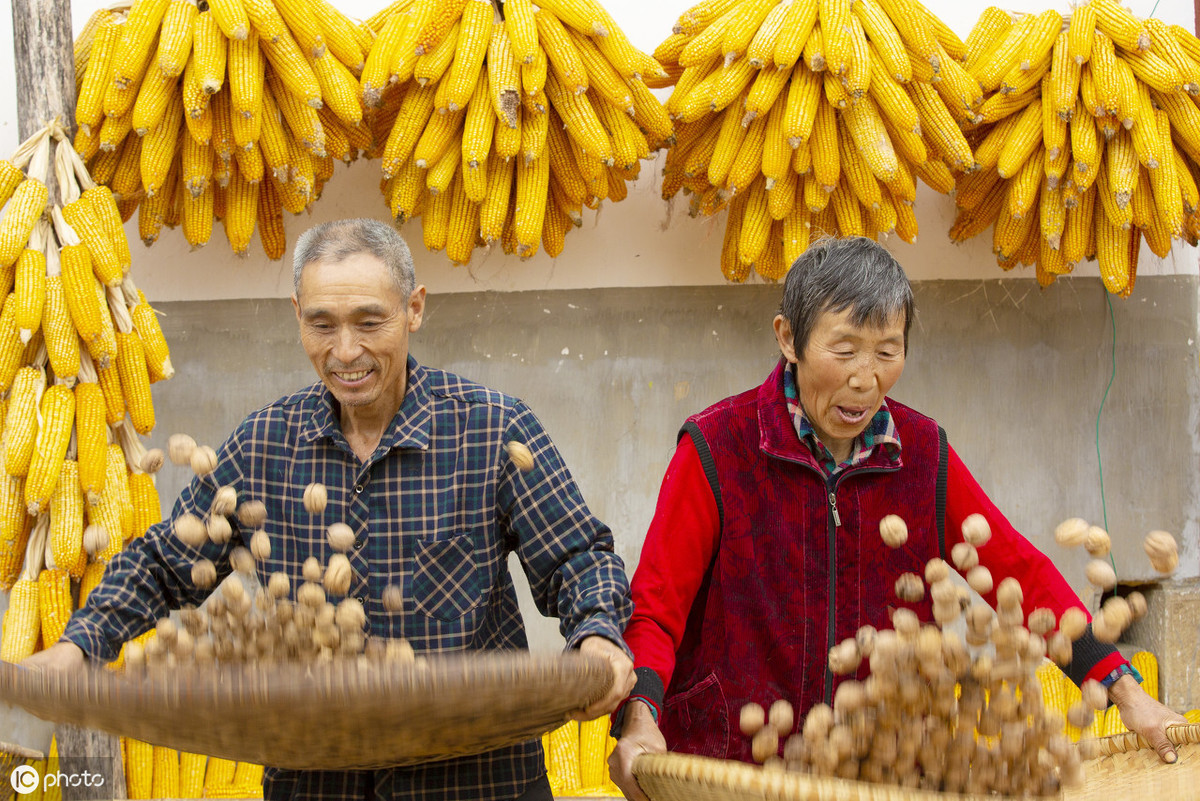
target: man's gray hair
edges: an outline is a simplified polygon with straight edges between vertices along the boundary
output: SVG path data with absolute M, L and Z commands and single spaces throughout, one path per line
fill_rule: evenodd
M 364 253 L 374 256 L 387 266 L 403 296 L 407 298 L 415 288 L 416 282 L 412 255 L 405 241 L 391 225 L 370 218 L 355 218 L 322 223 L 307 230 L 298 239 L 294 250 L 293 269 L 294 290 L 298 296 L 302 271 L 308 264 L 319 261 L 339 262 L 353 255 Z
M 838 314 L 850 308 L 850 324 L 858 326 L 884 327 L 902 313 L 904 320 L 904 347 L 907 354 L 909 330 L 915 307 L 911 285 L 901 266 L 892 255 L 874 240 L 863 237 L 827 238 L 816 241 L 795 262 L 787 275 L 779 313 L 790 323 L 796 357 L 802 362 L 813 328 L 823 312 Z

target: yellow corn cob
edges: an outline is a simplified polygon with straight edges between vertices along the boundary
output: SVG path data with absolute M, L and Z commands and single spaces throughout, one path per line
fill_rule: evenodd
M 112 68 L 112 86 L 122 89 L 140 82 L 153 53 L 156 34 L 160 27 L 169 4 L 168 0 L 144 0 L 132 6 L 121 29 L 121 34 L 113 57 Z
M 235 767 L 232 782 L 233 791 L 243 796 L 255 794 L 261 792 L 262 780 L 264 770 L 263 766 L 239 760 Z
M 1094 185 L 1081 196 L 1077 207 L 1067 209 L 1067 220 L 1063 236 L 1062 250 L 1064 259 L 1068 264 L 1075 264 L 1091 256 L 1089 244 L 1094 230 L 1093 220 L 1097 191 Z
M 870 97 L 865 97 L 843 112 L 842 117 L 845 127 L 873 175 L 882 181 L 887 181 L 893 177 L 899 168 L 894 149 L 880 118 L 879 112 Z
M 555 74 L 547 76 L 546 89 L 547 96 L 561 117 L 566 128 L 574 140 L 580 145 L 584 152 L 601 160 L 607 165 L 613 165 L 612 143 L 599 120 L 593 107 L 586 95 L 576 95 L 563 86 Z
M 48 198 L 47 186 L 38 178 L 25 178 L 13 193 L 0 224 L 0 264 L 9 265 L 14 263 L 24 250 L 35 224 L 45 211 Z
M 88 566 L 84 567 L 83 578 L 79 580 L 79 609 L 83 609 L 88 601 L 88 597 L 103 577 L 104 579 L 104 567 L 103 562 L 88 562 Z
M 581 723 L 579 732 L 580 764 L 580 782 L 582 787 L 588 788 L 601 787 L 607 782 L 607 771 L 606 754 L 608 742 L 608 718 L 606 716 Z
M 250 32 L 250 21 L 242 0 L 208 0 L 208 9 L 223 35 L 230 40 L 246 40 Z
M 581 781 L 579 757 L 579 724 L 573 720 L 548 733 L 547 773 L 552 783 L 556 781 L 562 795 L 581 787 Z
M 31 533 L 32 521 L 26 516 L 23 503 L 23 478 L 5 476 L 0 479 L 0 511 L 4 516 L 0 523 L 5 528 L 0 533 L 0 590 L 7 592 L 13 588 L 15 582 L 19 579 L 24 566 L 26 549 Z
M 1157 221 L 1164 226 L 1173 237 L 1182 234 L 1184 212 L 1183 205 L 1183 197 L 1180 190 L 1179 176 L 1176 172 L 1176 161 L 1173 155 L 1162 159 L 1158 169 L 1150 171 L 1150 181 L 1153 190 Z M 1174 154 L 1167 112 L 1156 109 L 1153 113 L 1157 121 L 1160 151 L 1166 154 Z
M 45 386 L 45 375 L 39 368 L 27 366 L 18 370 L 14 379 L 5 418 L 4 429 L 5 471 L 12 476 L 27 476 L 38 431 L 37 412 Z
M 1043 139 L 1043 125 L 1042 100 L 1036 100 L 1021 111 L 1016 123 L 1012 128 L 1001 151 L 997 165 L 998 174 L 1005 179 L 1014 177 L 1028 158 L 1029 159 Z
M 65 629 L 73 608 L 69 574 L 66 570 L 57 568 L 42 570 L 37 579 L 38 593 L 38 605 L 43 648 L 47 648 L 57 642 Z
M 171 0 L 163 19 L 155 62 L 161 75 L 171 78 L 179 76 L 185 68 L 192 48 L 194 19 L 198 11 L 197 4 L 189 0 Z
M 365 53 L 363 43 L 369 46 L 375 37 L 369 35 L 364 39 L 355 24 L 324 0 L 313 0 L 314 14 L 318 25 L 322 32 L 328 50 L 340 63 L 344 65 L 358 77 L 364 67 Z
M 108 82 L 112 76 L 112 61 L 124 27 L 111 17 L 97 28 L 83 82 L 77 93 L 76 112 L 76 119 L 81 131 L 92 132 L 99 124 L 103 116 L 103 102 Z
M 821 103 L 818 108 L 811 141 L 813 175 L 820 186 L 830 193 L 837 184 L 840 177 L 840 165 L 837 142 L 835 111 L 827 104 Z
M 474 92 L 483 62 L 492 38 L 492 29 L 494 10 L 490 3 L 482 0 L 470 0 L 465 5 L 452 61 L 447 78 L 445 107 L 451 112 L 465 107 Z
M 914 82 L 908 87 L 919 114 L 923 131 L 941 153 L 944 159 L 952 169 L 961 171 L 970 168 L 974 161 L 969 145 L 935 90 L 928 84 Z M 1040 124 L 1040 116 L 1036 119 Z
M 136 134 L 143 136 L 160 122 L 166 111 L 170 96 L 176 93 L 177 80 L 156 70 L 142 81 L 132 112 L 131 125 Z
M 268 80 L 275 95 L 275 100 L 286 113 L 284 106 L 291 102 L 297 105 L 315 108 L 322 105 L 320 85 L 316 76 L 296 41 L 289 35 L 285 35 L 273 42 L 260 41 L 260 45 L 271 67 Z M 289 96 L 285 102 L 284 94 Z
M 771 227 L 773 222 L 770 216 L 764 181 L 758 180 L 747 189 L 748 198 L 741 227 L 738 248 L 738 259 L 745 266 L 750 266 L 757 262 L 769 243 Z
M 59 479 L 61 468 L 71 436 L 74 419 L 74 397 L 71 388 L 61 385 L 48 387 L 43 395 L 40 407 L 40 419 L 36 443 L 25 486 L 25 501 L 30 514 L 36 516 L 48 508 L 51 496 Z
M 227 197 L 227 208 L 222 220 L 227 238 L 234 253 L 243 254 L 247 252 L 255 227 L 257 218 L 258 192 L 257 186 L 251 184 L 239 170 L 232 171 Z M 122 385 L 126 393 L 126 401 L 132 416 L 135 404 L 141 406 L 141 401 L 130 397 L 130 388 L 126 383 L 128 374 L 121 372 Z M 146 372 L 144 355 L 140 354 L 141 346 L 139 341 L 137 348 L 139 352 L 138 358 L 130 357 L 135 365 L 139 360 L 142 365 L 141 370 L 131 369 L 130 375 L 144 375 L 147 383 L 146 390 L 148 394 L 148 376 Z M 149 433 L 138 426 L 153 425 L 153 416 L 142 416 L 140 423 L 134 423 L 140 433 Z M 145 394 L 146 405 L 138 415 L 143 415 L 153 410 L 149 403 L 149 395 Z
M 541 239 L 542 228 L 545 217 L 545 206 L 548 195 L 550 159 L 544 155 L 530 162 L 517 163 L 514 179 L 516 187 L 515 204 L 513 214 L 515 231 L 518 244 L 518 255 L 524 258 L 531 257 L 536 250 Z
M 148 799 L 153 798 L 154 747 L 147 743 L 131 738 L 122 738 L 125 745 L 125 766 L 127 798 L 132 799 Z
M 21 578 L 12 586 L 3 620 L 3 630 L 0 636 L 0 660 L 12 663 L 16 663 L 33 654 L 38 640 L 40 631 L 39 588 L 36 579 Z
M 46 299 L 42 325 L 49 359 L 56 376 L 68 383 L 73 383 L 80 369 L 80 351 L 78 334 L 72 323 L 68 309 L 61 274 L 46 277 Z
M 351 72 L 327 50 L 326 52 L 311 62 L 313 71 L 317 78 L 324 100 L 339 118 L 348 125 L 353 126 L 358 124 L 362 118 L 361 88 Z
M 446 254 L 456 264 L 465 264 L 469 263 L 476 239 L 479 225 L 478 205 L 467 198 L 463 185 L 461 168 L 453 180 L 449 189 L 451 196 L 447 235 Z
M 130 474 L 128 481 L 133 510 L 133 536 L 138 537 L 143 536 L 150 527 L 160 522 L 162 518 L 160 498 L 156 487 L 154 477 L 145 473 L 135 472 Z
M 213 95 L 220 91 L 224 83 L 227 61 L 227 40 L 211 10 L 198 13 L 193 23 L 193 59 L 195 63 L 195 78 L 205 94 Z
M 194 799 L 203 798 L 204 788 L 204 777 L 208 756 L 184 752 L 179 752 L 179 798 Z
M 44 247 L 43 244 L 31 242 L 31 247 L 24 249 L 16 262 L 14 292 L 17 300 L 16 313 L 16 320 L 22 342 L 28 342 L 41 327 L 46 291 L 46 263 L 45 254 L 34 247 Z
M 1095 214 L 1096 234 L 1096 255 L 1105 288 L 1114 294 L 1126 294 L 1131 288 L 1134 266 L 1131 258 L 1131 246 L 1137 229 L 1123 230 L 1111 223 L 1107 214 Z
M 227 65 L 232 113 L 246 118 L 251 118 L 261 113 L 265 66 L 264 57 L 255 37 L 251 37 L 244 40 L 233 40 L 229 41 Z
M 730 169 L 724 185 L 731 195 L 745 191 L 760 174 L 767 118 L 758 116 L 747 129 L 741 145 Z
M 118 252 L 89 199 L 81 198 L 62 206 L 63 217 L 82 241 L 90 255 L 89 266 L 101 280 L 108 284 L 119 283 L 123 278 L 123 270 Z M 83 269 L 82 258 L 78 253 L 71 253 L 73 272 L 69 277 L 66 254 L 67 248 L 63 248 L 63 275 L 68 276 L 68 300 L 70 301 L 72 284 L 82 280 Z M 86 341 L 85 329 L 80 326 L 80 321 L 75 321 Z
M 54 564 L 66 570 L 76 579 L 83 575 L 87 555 L 83 548 L 83 531 L 84 527 L 83 498 L 80 488 L 78 462 L 69 458 L 63 462 L 61 477 L 51 498 L 51 509 L 50 540 Z
M 153 768 L 150 798 L 178 798 L 180 791 L 180 763 L 179 752 L 162 746 L 153 746 L 152 751 Z

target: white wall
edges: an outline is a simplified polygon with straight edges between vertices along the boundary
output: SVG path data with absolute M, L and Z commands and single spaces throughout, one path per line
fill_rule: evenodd
M 725 215 L 712 219 L 690 219 L 683 201 L 670 206 L 659 198 L 661 159 L 643 164 L 643 173 L 623 203 L 604 203 L 601 212 L 585 212 L 584 227 L 569 234 L 563 254 L 553 261 L 541 254 L 527 262 L 478 249 L 469 267 L 456 267 L 442 254 L 423 250 L 419 221 L 402 229 L 414 247 L 419 277 L 433 293 L 723 284 L 718 262 Z M 255 239 L 246 258 L 233 257 L 218 224 L 208 246 L 191 253 L 180 231 L 165 230 L 152 249 L 139 246 L 135 217 L 127 229 L 134 246 L 133 276 L 152 301 L 254 297 L 283 297 L 290 294 L 290 249 L 282 262 L 268 262 Z M 921 234 L 915 246 L 893 240 L 889 244 L 914 279 L 990 279 L 1004 276 L 991 255 L 990 231 L 961 246 L 950 243 L 946 235 L 954 216 L 953 201 L 922 186 L 917 205 Z M 347 167 L 341 164 L 311 214 L 286 220 L 289 243 L 311 223 L 348 216 L 387 217 L 388 211 L 378 188 L 379 162 L 359 161 Z M 649 52 L 669 33 L 672 23 L 690 1 L 603 0 L 635 45 Z M 1197 274 L 1197 250 L 1179 243 L 1167 259 L 1159 260 L 1144 247 L 1138 274 Z M 1193 6 L 1189 0 L 1135 0 L 1127 5 L 1139 16 L 1152 15 L 1194 30 Z M 8 154 L 18 145 L 14 79 L 0 80 L 0 154 Z M 965 39 L 984 3 L 930 0 L 929 7 Z M 0 13 L 0 72 L 11 62 L 11 13 Z M 383 6 L 383 1 L 339 0 L 338 7 L 349 15 L 364 19 Z M 96 0 L 76 0 L 72 8 L 76 30 L 94 10 L 107 5 Z M 1005 8 L 1038 11 L 1047 6 L 1024 0 Z M 1098 276 L 1094 262 L 1077 266 L 1075 275 Z M 1052 4 L 1066 14 L 1070 5 L 1059 0 Z M 1033 278 L 1031 269 L 1016 273 Z

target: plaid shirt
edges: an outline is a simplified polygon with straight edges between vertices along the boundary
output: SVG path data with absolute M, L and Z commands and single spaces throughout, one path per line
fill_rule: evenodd
M 899 455 L 901 444 L 885 400 L 862 433 L 855 439 L 850 457 L 840 465 L 826 446 L 821 442 L 800 403 L 795 374 L 795 364 L 787 363 L 782 377 L 785 399 L 799 438 L 817 458 L 826 475 L 831 477 L 866 460 L 877 445 L 887 447 L 889 456 L 894 459 Z
M 349 557 L 354 570 L 350 594 L 365 604 L 371 636 L 406 637 L 418 653 L 495 649 L 524 650 L 528 644 L 507 562 L 509 552 L 518 554 L 538 608 L 546 616 L 557 616 L 569 649 L 594 633 L 617 643 L 632 611 L 628 583 L 608 528 L 591 514 L 558 452 L 536 417 L 522 402 L 445 372 L 420 366 L 409 357 L 408 392 L 372 457 L 360 463 L 342 434 L 331 395 L 320 382 L 252 413 L 222 446 L 215 473 L 195 480 L 179 495 L 172 517 L 188 511 L 204 517 L 218 486 L 235 486 L 239 502 L 256 498 L 267 504 L 271 557 L 258 565 L 259 581 L 284 570 L 298 587 L 303 560 L 313 555 L 324 564 L 332 553 L 324 531 L 333 522 L 346 521 L 358 535 Z M 201 555 L 214 561 L 221 579 L 230 574 L 229 553 L 235 544 L 248 544 L 252 531 L 238 529 L 233 516 L 234 536 L 229 545 L 191 548 L 170 534 L 170 521 L 157 525 L 114 558 L 84 609 L 73 616 L 64 635 L 95 659 L 112 660 L 123 642 L 149 629 L 172 608 L 202 602 L 208 593 L 191 585 L 190 566 Z M 539 740 L 472 757 L 376 771 L 304 772 L 267 769 L 265 795 L 273 799 L 513 799 L 546 770 Z M 308 514 L 301 500 L 305 486 L 314 481 L 326 485 L 330 503 L 321 515 Z M 520 473 L 505 455 L 504 442 L 525 442 L 536 459 L 532 472 Z M 383 609 L 381 594 L 392 583 L 403 587 L 404 609 L 395 615 Z

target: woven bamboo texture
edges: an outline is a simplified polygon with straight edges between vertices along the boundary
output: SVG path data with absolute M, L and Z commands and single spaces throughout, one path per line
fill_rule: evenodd
M 45 758 L 45 754 L 13 744 L 0 742 L 0 801 L 10 801 L 15 794 L 8 777 L 14 769 L 31 761 Z
M 633 770 L 640 785 L 652 801 L 873 801 L 996 801 L 1000 796 L 943 793 L 772 770 L 744 763 L 679 754 L 642 755 Z M 1053 797 L 1062 801 L 1110 801 L 1138 797 L 1169 801 L 1200 799 L 1200 725 L 1171 727 L 1167 733 L 1177 747 L 1178 761 L 1168 766 L 1137 734 L 1123 734 L 1099 740 L 1101 756 L 1085 764 L 1086 781 L 1083 787 Z
M 1119 799 L 1141 797 L 1165 801 L 1182 801 L 1200 798 L 1200 724 L 1168 728 L 1168 737 L 1176 745 L 1177 763 L 1163 764 L 1157 753 L 1138 734 L 1128 733 L 1099 739 L 1101 756 L 1085 763 L 1087 780 L 1083 787 L 1064 793 L 1064 801 L 1115 801 Z
M 337 661 L 310 665 L 229 665 L 202 670 L 182 669 L 134 679 L 93 667 L 74 675 L 44 674 L 0 662 L 0 698 L 41 718 L 100 730 L 179 750 L 290 769 L 333 770 L 408 764 L 452 758 L 523 742 L 561 724 L 569 712 L 586 706 L 607 694 L 612 672 L 605 662 L 576 654 L 536 655 L 527 654 L 451 655 L 427 658 L 416 665 L 363 664 Z
M 943 793 L 768 769 L 740 762 L 669 753 L 642 756 L 635 762 L 634 773 L 640 786 L 652 801 L 756 801 L 767 799 L 774 801 L 995 801 L 999 796 Z

